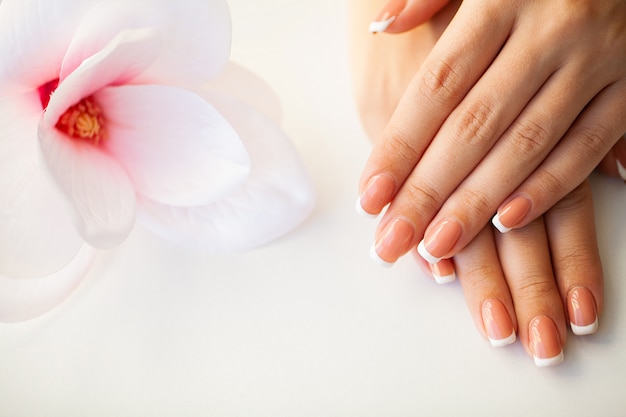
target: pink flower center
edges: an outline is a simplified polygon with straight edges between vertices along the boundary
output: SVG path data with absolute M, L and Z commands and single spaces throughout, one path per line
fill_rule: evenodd
M 101 108 L 94 99 L 92 95 L 81 100 L 69 108 L 59 119 L 55 127 L 62 132 L 71 138 L 79 140 L 84 140 L 97 145 L 106 138 L 105 120 Z M 56 79 L 43 85 L 39 89 L 39 93 L 42 107 L 45 111 L 49 103 L 51 96 L 58 86 L 60 80 Z

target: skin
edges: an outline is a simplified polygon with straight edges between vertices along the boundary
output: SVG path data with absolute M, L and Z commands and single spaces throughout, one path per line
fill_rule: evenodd
M 380 222 L 379 236 L 394 219 L 403 218 L 413 226 L 411 244 L 393 251 L 397 257 L 428 235 L 440 221 L 448 219 L 460 225 L 461 235 L 441 257 L 453 257 L 475 237 L 500 207 L 519 195 L 531 201 L 530 211 L 514 228 L 523 227 L 537 218 L 578 186 L 601 161 L 626 131 L 626 3 L 619 0 L 540 1 L 534 0 L 502 2 L 494 0 L 469 0 L 459 2 L 413 0 L 386 31 L 401 34 L 403 43 L 418 32 L 404 32 L 432 17 L 431 21 L 417 29 L 430 28 L 429 36 L 442 37 L 423 58 L 423 65 L 413 65 L 409 81 L 387 123 L 368 128 L 377 141 L 362 174 L 359 191 L 364 192 L 373 177 L 383 174 L 393 179 L 395 187 L 389 198 L 365 209 L 376 214 L 387 203 L 392 203 Z M 443 32 L 441 24 L 457 6 L 458 11 Z M 385 3 L 377 2 L 369 20 Z M 389 56 L 379 55 L 378 61 L 389 60 Z M 383 103 L 387 116 L 390 103 Z M 605 168 L 615 174 L 614 165 Z
M 562 347 L 566 343 L 568 318 L 567 302 L 572 289 L 582 287 L 589 289 L 594 297 L 598 315 L 603 309 L 603 288 L 602 269 L 597 247 L 594 223 L 588 220 L 594 218 L 589 184 L 584 181 L 535 220 L 506 234 L 495 232 L 491 226 L 482 227 L 473 239 L 454 255 L 454 261 L 456 272 L 462 285 L 469 309 L 480 333 L 486 337 L 486 331 L 482 315 L 482 307 L 486 300 L 497 299 L 504 305 L 521 342 L 529 354 L 533 354 L 529 333 L 530 322 L 536 317 L 547 316 L 555 323 Z M 387 34 L 370 35 L 365 29 L 384 3 L 378 0 L 350 0 L 352 56 L 355 98 L 365 129 L 374 142 L 374 153 L 384 150 L 385 131 L 398 106 L 402 106 L 403 95 L 411 88 L 415 76 L 452 18 L 460 2 L 448 3 L 444 9 L 416 29 L 391 36 Z M 606 164 L 615 166 L 615 160 L 608 154 Z M 425 267 L 427 263 L 417 254 L 416 260 Z

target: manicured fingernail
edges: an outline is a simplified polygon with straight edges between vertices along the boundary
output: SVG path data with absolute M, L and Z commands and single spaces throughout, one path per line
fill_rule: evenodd
M 435 280 L 439 284 L 447 284 L 452 282 L 456 280 L 456 275 L 455 270 L 454 263 L 452 259 L 443 259 L 435 264 L 429 264 L 431 272 Z
M 511 344 L 516 341 L 516 334 L 512 324 L 511 318 L 503 304 L 499 300 L 491 299 L 484 302 L 482 308 L 482 316 L 486 331 L 490 342 L 493 347 L 503 347 Z
M 531 203 L 526 197 L 517 197 L 508 203 L 493 217 L 492 222 L 495 227 L 502 233 L 507 233 L 520 223 L 524 219 L 531 209 Z
M 598 329 L 598 319 L 595 300 L 592 293 L 587 288 L 581 287 L 577 287 L 570 291 L 568 298 L 568 309 L 571 328 L 574 334 L 579 335 L 589 335 L 595 333 Z
M 393 22 L 406 6 L 406 0 L 390 0 L 383 8 L 379 13 L 375 19 L 371 22 L 369 27 L 369 31 L 373 33 L 384 32 Z
M 377 217 L 385 206 L 389 203 L 395 191 L 396 185 L 395 181 L 391 176 L 384 174 L 381 174 L 374 176 L 368 181 L 364 190 L 357 200 L 356 207 L 357 212 L 367 217 Z
M 626 161 L 626 135 L 619 139 L 619 140 L 614 147 L 613 150 L 616 160 L 617 169 L 622 180 L 626 183 L 626 167 L 625 169 Z
M 389 223 L 382 231 L 371 250 L 370 254 L 373 260 L 383 266 L 391 266 L 398 258 L 406 253 L 410 248 L 415 233 L 415 229 L 412 223 L 405 219 L 401 218 L 396 218 Z
M 418 251 L 422 257 L 432 264 L 436 264 L 454 247 L 461 235 L 462 231 L 461 225 L 456 220 L 444 219 L 437 224 L 434 228 L 428 230 L 424 238 L 418 245 Z
M 616 159 L 617 168 L 620 176 L 622 179 L 622 180 L 626 182 L 626 169 L 622 164 L 619 159 Z
M 557 328 L 552 319 L 546 316 L 538 316 L 532 320 L 529 326 L 530 344 L 536 366 L 541 367 L 546 367 L 560 364 L 564 359 L 563 352 Z

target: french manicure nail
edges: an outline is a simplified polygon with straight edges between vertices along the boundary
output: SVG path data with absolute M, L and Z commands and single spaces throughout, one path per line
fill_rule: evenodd
M 363 192 L 357 200 L 356 207 L 356 211 L 362 215 L 373 218 L 377 217 L 385 206 L 389 203 L 395 191 L 396 184 L 393 178 L 386 174 L 379 174 L 372 177 L 367 183 Z
M 626 182 L 626 169 L 622 164 L 619 159 L 616 159 L 617 168 L 620 176 L 622 179 L 622 180 Z
M 618 140 L 613 149 L 614 154 L 616 159 L 616 164 L 618 172 L 623 181 L 626 182 L 626 167 L 625 169 L 626 161 L 626 135 Z
M 373 33 L 384 32 L 393 22 L 406 6 L 406 0 L 390 0 L 383 8 L 374 20 L 370 24 L 369 31 Z
M 591 291 L 583 287 L 577 287 L 570 291 L 568 298 L 568 310 L 572 332 L 576 335 L 589 335 L 595 333 L 598 329 L 598 319 L 595 300 Z
M 432 264 L 436 264 L 454 247 L 461 235 L 462 231 L 461 226 L 457 221 L 449 219 L 444 219 L 437 224 L 433 229 L 428 231 L 423 239 L 418 246 L 418 251 L 422 257 Z
M 526 197 L 517 197 L 508 203 L 493 217 L 492 222 L 495 227 L 502 233 L 507 233 L 523 220 L 529 212 L 531 208 L 531 203 Z
M 512 324 L 511 318 L 503 304 L 499 300 L 491 299 L 484 302 L 482 308 L 482 316 L 486 331 L 490 342 L 493 347 L 503 347 L 511 344 L 516 341 L 516 334 Z
M 452 259 L 443 259 L 435 264 L 429 264 L 430 266 L 431 272 L 436 282 L 441 285 L 450 283 L 456 280 L 456 275 L 455 270 L 454 263 Z
M 402 218 L 396 218 L 389 223 L 383 230 L 370 251 L 370 255 L 374 261 L 383 266 L 390 267 L 401 256 L 409 250 L 412 243 L 415 232 L 413 224 L 406 219 Z
M 536 366 L 541 367 L 553 366 L 561 363 L 564 359 L 563 351 L 561 345 L 560 339 L 557 328 L 552 319 L 546 316 L 538 316 L 532 320 L 529 326 L 530 344 Z

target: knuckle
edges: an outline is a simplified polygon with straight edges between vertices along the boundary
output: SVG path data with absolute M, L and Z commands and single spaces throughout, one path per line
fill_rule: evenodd
M 440 206 L 442 201 L 442 195 L 434 188 L 425 184 L 409 182 L 405 183 L 406 188 L 405 192 L 407 197 L 413 204 L 413 208 L 422 214 L 429 213 L 434 214 Z
M 457 99 L 460 94 L 461 80 L 461 74 L 454 69 L 453 66 L 442 60 L 425 63 L 424 72 L 424 76 L 422 80 L 421 89 L 420 93 L 432 99 L 441 103 L 446 103 Z
M 387 154 L 393 155 L 396 161 L 403 165 L 408 164 L 412 166 L 419 160 L 420 156 L 419 152 L 415 149 L 411 140 L 405 132 L 398 130 L 394 130 L 387 135 L 386 142 Z
M 463 281 L 468 290 L 477 293 L 485 292 L 486 289 L 493 288 L 495 283 L 500 281 L 502 274 L 501 270 L 495 263 L 485 262 L 472 262 L 459 272 L 459 279 Z
M 614 135 L 608 128 L 600 124 L 596 124 L 592 126 L 586 125 L 580 127 L 577 133 L 578 141 L 581 147 L 580 151 L 582 156 L 586 159 L 591 155 L 597 155 L 601 154 L 604 155 L 605 151 L 609 148 Z
M 515 298 L 522 299 L 529 305 L 534 304 L 541 304 L 552 298 L 557 291 L 554 281 L 547 280 L 545 275 L 538 272 L 531 272 L 521 279 L 519 285 L 514 289 Z
M 542 153 L 550 139 L 550 133 L 542 124 L 531 120 L 518 121 L 512 131 L 512 139 L 511 143 L 516 154 L 521 155 L 535 156 Z
M 556 196 L 558 197 L 566 195 L 568 191 L 564 182 L 561 177 L 556 174 L 550 169 L 546 168 L 541 173 L 539 180 L 539 187 L 543 192 L 545 194 L 551 196 Z
M 493 109 L 493 105 L 486 99 L 475 101 L 468 109 L 462 111 L 456 126 L 456 133 L 455 137 L 461 138 L 465 145 L 476 146 L 480 146 L 488 143 L 493 135 L 493 130 L 491 121 L 494 119 L 495 113 Z
M 459 200 L 464 212 L 467 213 L 470 218 L 474 218 L 478 214 L 493 214 L 496 208 L 492 206 L 491 200 L 486 192 L 476 189 L 464 189 L 460 191 Z
M 573 274 L 574 276 L 582 271 L 585 271 L 596 264 L 590 250 L 589 246 L 583 242 L 577 244 L 570 243 L 566 251 L 559 251 L 555 254 L 553 254 L 553 261 L 557 274 L 559 271 Z

